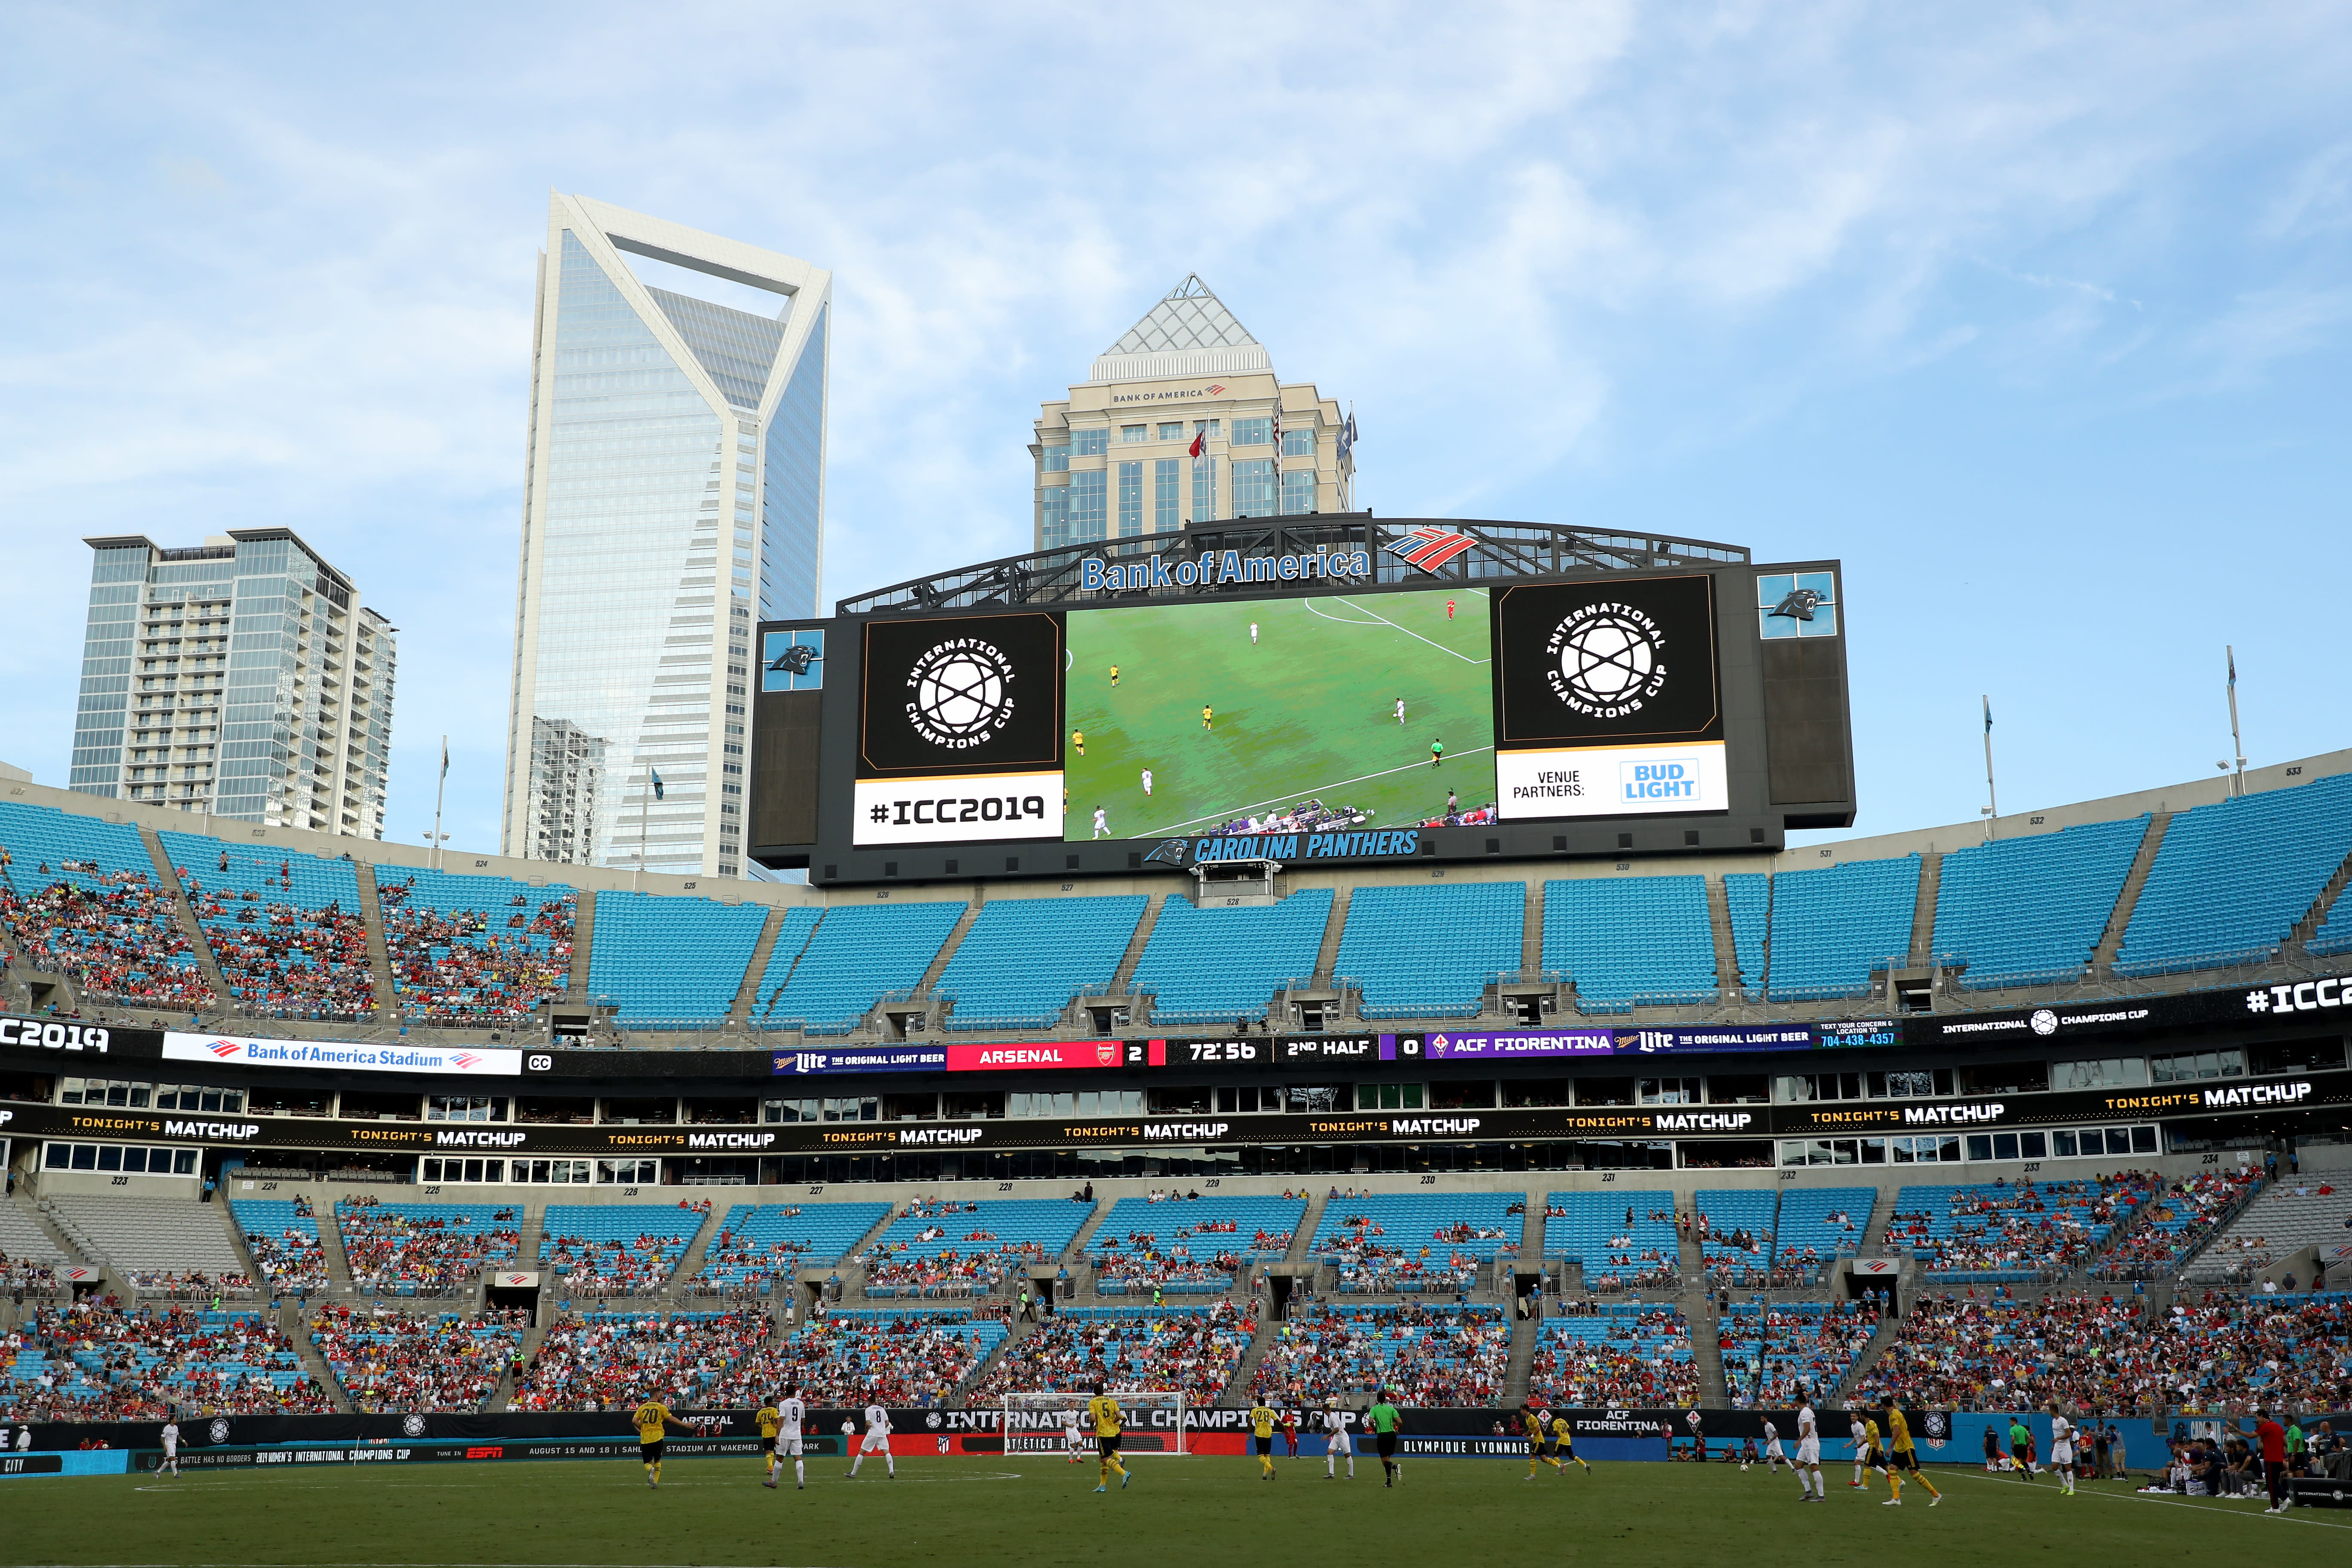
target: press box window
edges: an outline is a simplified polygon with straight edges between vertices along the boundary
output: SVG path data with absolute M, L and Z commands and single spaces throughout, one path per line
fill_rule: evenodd
M 1423 1085 L 1416 1083 L 1360 1083 L 1356 1086 L 1356 1109 L 1362 1110 L 1419 1110 L 1423 1108 Z
M 762 1102 L 761 1121 L 773 1123 L 871 1121 L 880 1120 L 880 1101 L 877 1095 L 785 1100 L 769 1100 Z
M 505 1120 L 505 1097 L 476 1096 L 429 1095 L 426 1101 L 426 1121 L 501 1121 Z
M 425 1157 L 421 1162 L 420 1181 L 429 1184 L 457 1183 L 503 1183 L 507 1180 L 506 1168 L 509 1162 L 497 1158 Z M 519 1173 L 526 1167 L 528 1162 L 515 1161 L 514 1164 Z
M 1217 1110 L 1222 1113 L 1276 1112 L 1283 1109 L 1282 1089 L 1274 1086 L 1244 1085 L 1240 1086 L 1221 1086 L 1216 1089 Z
M 599 1160 L 595 1162 L 598 1184 L 643 1185 L 657 1184 L 659 1162 L 655 1159 L 633 1160 Z
M 2246 1072 L 2245 1054 L 2241 1048 L 2155 1057 L 2149 1060 L 2152 1081 L 2157 1084 L 2215 1079 L 2244 1076 Z
M 149 1109 L 154 1085 L 142 1082 L 68 1077 L 63 1079 L 58 1101 L 63 1104 L 139 1109 Z
M 110 1144 L 52 1143 L 46 1144 L 43 1165 L 49 1170 L 190 1176 L 196 1175 L 200 1152 L 194 1149 L 152 1148 Z

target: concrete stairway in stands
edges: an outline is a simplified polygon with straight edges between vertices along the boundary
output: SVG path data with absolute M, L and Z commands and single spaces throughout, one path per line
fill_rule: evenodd
M 923 973 L 915 989 L 916 998 L 928 998 L 957 950 L 976 921 L 984 905 L 976 898 L 967 905 Z
M 729 1015 L 730 1021 L 739 1022 L 749 1019 L 756 1004 L 759 985 L 766 972 L 784 921 L 786 911 L 782 906 L 770 909 Z
M 1327 986 L 1331 984 L 1352 893 L 1352 887 L 1341 886 L 1335 890 L 1330 914 L 1316 962 L 1314 978 L 1318 986 Z
M 2154 814 L 2123 885 L 2102 935 L 2092 954 L 2092 974 L 2098 979 L 2111 978 L 2115 961 L 2137 900 L 2148 878 L 2173 814 L 2160 812 Z
M 1923 966 L 1930 963 L 1933 948 L 1933 936 L 1943 854 L 1931 848 L 1924 853 L 1916 897 L 1913 927 L 1906 957 L 1909 966 Z
M 589 995 L 590 956 L 594 920 L 594 889 L 583 888 L 577 892 L 574 938 L 570 979 L 565 1000 L 575 1005 L 586 1001 Z
M 1109 989 L 1115 994 L 1126 993 L 1169 896 L 1165 892 L 1150 895 L 1146 908 L 1114 973 Z
M 1706 879 L 1706 889 L 1714 948 L 1717 988 L 1726 999 L 1739 997 L 1742 991 L 1737 955 L 1736 941 L 1729 913 L 1727 885 L 1721 876 Z
M 373 866 L 356 866 L 355 876 L 376 1000 L 375 1016 L 382 1021 L 393 1021 L 398 1014 L 397 994 L 383 924 L 381 901 Z
M 2292 929 L 2283 946 L 2284 950 L 2300 953 L 2310 938 L 2326 920 L 2329 913 L 2347 885 L 2352 883 L 2352 855 L 2347 855 L 2330 878 L 2305 913 Z
M 216 1005 L 225 1008 L 233 1004 L 229 989 L 178 876 L 155 833 L 142 828 L 141 835 L 158 874 L 160 885 L 172 892 L 175 917 L 191 945 L 200 969 L 217 997 Z
M 686 1285 L 701 1268 L 706 1253 L 718 1236 L 730 1205 L 714 1197 L 712 1210 L 689 1243 L 663 1288 L 661 1295 L 675 1305 L 687 1305 Z

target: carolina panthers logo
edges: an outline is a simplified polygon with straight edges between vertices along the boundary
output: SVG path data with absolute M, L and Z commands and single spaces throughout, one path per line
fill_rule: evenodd
M 1171 838 L 1162 841 L 1144 857 L 1146 862 L 1161 863 L 1180 867 L 1183 865 L 1188 847 L 1187 840 L 1181 838 Z
M 771 672 L 802 675 L 807 673 L 819 651 L 811 645 L 795 643 L 787 647 L 767 667 Z
M 1769 614 L 1772 616 L 1790 618 L 1810 623 L 1815 618 L 1814 610 L 1823 600 L 1823 595 L 1811 588 L 1798 588 L 1787 595 Z

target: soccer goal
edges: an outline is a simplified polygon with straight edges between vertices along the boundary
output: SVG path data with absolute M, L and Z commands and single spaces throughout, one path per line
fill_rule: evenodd
M 1081 1453 L 1089 1457 L 1097 1452 L 1094 1423 L 1086 1414 L 1091 1393 L 1006 1393 L 1001 1426 L 1006 1455 Z M 1122 1428 L 1121 1455 L 1184 1455 L 1189 1453 L 1185 1396 L 1178 1391 L 1113 1388 L 1107 1391 L 1119 1405 Z

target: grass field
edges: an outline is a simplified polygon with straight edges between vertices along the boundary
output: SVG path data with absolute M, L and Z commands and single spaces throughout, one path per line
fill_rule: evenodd
M 1382 1489 L 1377 1460 L 1360 1458 L 1355 1482 L 1325 1480 L 1320 1461 L 1288 1460 L 1267 1484 L 1246 1458 L 1139 1459 L 1128 1491 L 1092 1496 L 1094 1468 L 1024 1457 L 1012 1460 L 902 1458 L 894 1482 L 869 1465 L 852 1483 L 837 1459 L 811 1464 L 808 1490 L 763 1490 L 751 1459 L 671 1460 L 659 1493 L 647 1490 L 632 1459 L 438 1466 L 0 1482 L 0 1520 L 10 1563 L 656 1564 L 997 1565 L 1014 1568 L 1171 1562 L 1297 1563 L 1354 1561 L 1422 1568 L 1464 1562 L 1548 1562 L 1754 1568 L 1926 1558 L 1940 1567 L 2173 1563 L 2258 1552 L 2262 1560 L 2337 1560 L 2352 1546 L 2352 1511 L 2303 1510 L 2267 1519 L 2255 1502 L 2137 1498 L 2121 1483 L 2089 1484 L 2068 1500 L 2047 1479 L 2030 1484 L 1955 1468 L 1933 1474 L 1947 1500 L 1932 1510 L 1916 1485 L 1900 1510 L 1883 1508 L 1884 1488 L 1852 1494 L 1835 1471 L 1826 1503 L 1801 1504 L 1790 1479 L 1720 1465 L 1608 1464 L 1527 1482 L 1522 1463 L 1481 1459 L 1411 1460 L 1398 1489 Z
M 1467 809 L 1494 799 L 1487 596 L 1478 590 L 1200 604 L 1076 613 L 1068 617 L 1067 725 L 1085 736 L 1086 755 L 1066 754 L 1069 838 L 1088 838 L 1095 808 L 1106 806 L 1114 837 L 1143 837 L 1194 832 L 1315 797 L 1372 810 L 1371 826 L 1402 826 L 1442 813 L 1449 786 Z M 1445 742 L 1444 767 L 1429 766 L 1433 738 Z M 1153 794 L 1144 796 L 1140 773 L 1153 771 Z M 1214 710 L 1214 729 L 1202 729 L 1202 706 Z M 1402 726 L 1392 710 L 1399 697 L 1407 704 Z

